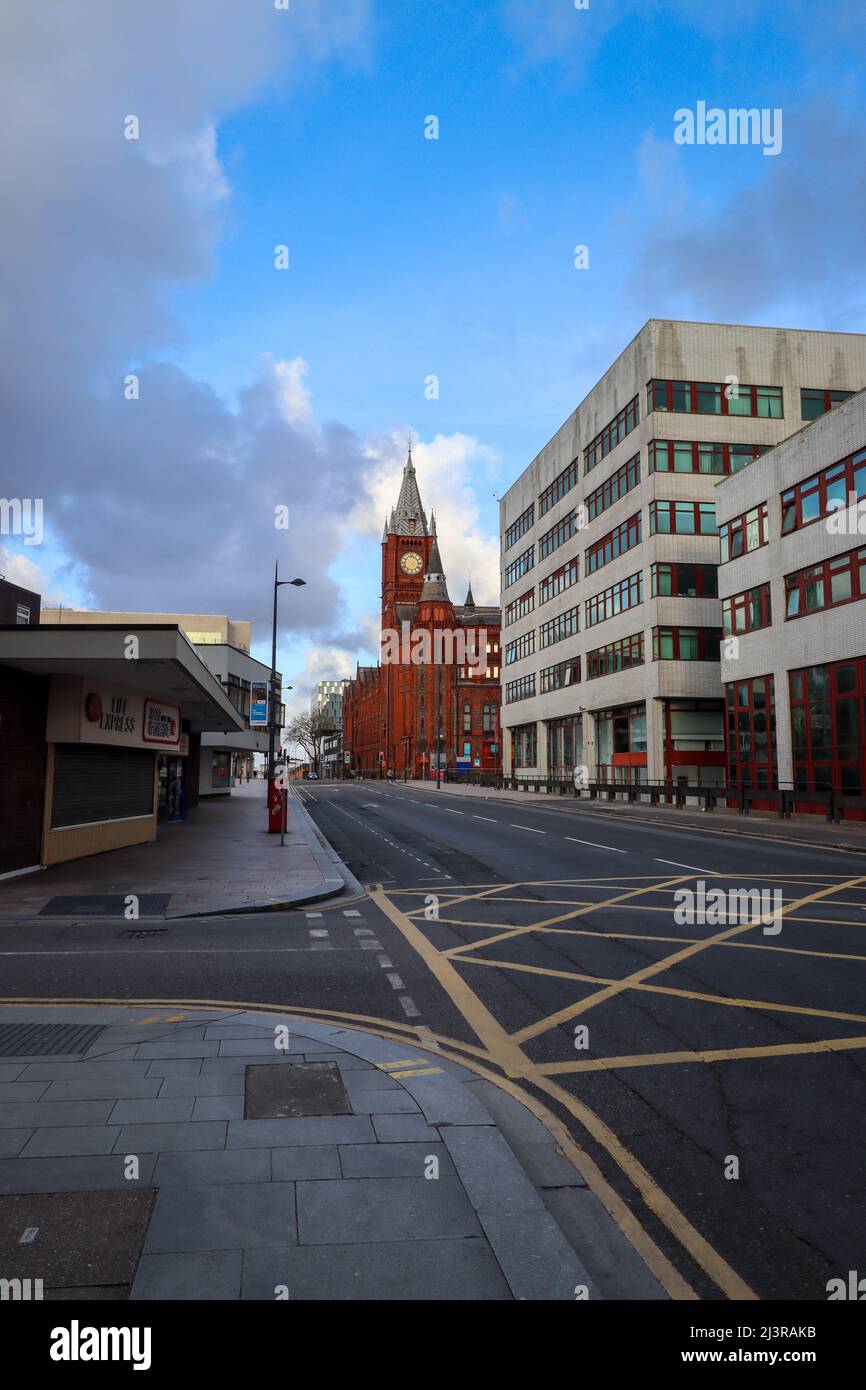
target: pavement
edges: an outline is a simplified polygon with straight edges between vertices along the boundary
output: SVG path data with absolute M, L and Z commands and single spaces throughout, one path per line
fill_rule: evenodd
M 138 919 L 167 918 L 284 909 L 321 901 L 358 886 L 345 872 L 331 849 L 317 833 L 293 792 L 289 797 L 285 844 L 266 830 L 266 784 L 263 778 L 234 786 L 230 796 L 204 797 L 185 822 L 160 822 L 155 842 L 102 853 L 0 881 L 0 920 L 27 920 L 42 916 L 71 918 L 95 915 L 124 916 L 126 898 L 133 894 L 140 902 Z
M 21 1006 L 0 1010 L 0 1279 L 42 1279 L 44 1298 L 73 1300 L 568 1300 L 611 1297 L 664 1298 L 664 1293 L 545 1126 L 505 1090 L 444 1056 L 375 1034 L 272 1011 L 135 1007 Z M 551 1194 L 569 1203 L 571 1227 L 581 1232 L 579 1254 L 546 1205 Z

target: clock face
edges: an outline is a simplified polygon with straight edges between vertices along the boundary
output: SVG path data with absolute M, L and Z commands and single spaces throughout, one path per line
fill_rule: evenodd
M 410 551 L 402 555 L 400 562 L 401 567 L 404 572 L 410 575 L 416 575 L 420 573 L 422 568 L 422 558 L 418 553 Z

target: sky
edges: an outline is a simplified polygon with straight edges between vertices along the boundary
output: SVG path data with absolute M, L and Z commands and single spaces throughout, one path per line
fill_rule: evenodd
M 253 621 L 254 653 L 269 661 L 273 566 L 307 585 L 281 590 L 278 663 L 293 689 L 289 708 L 306 708 L 314 681 L 348 675 L 377 653 L 381 536 L 411 440 L 424 508 L 435 511 L 450 593 L 461 602 L 470 574 L 477 602 L 498 602 L 498 500 L 650 316 L 864 332 L 863 230 L 866 225 L 866 6 L 859 0 L 729 0 L 714 7 L 687 0 L 431 0 L 9 0 L 0 0 L 0 167 L 5 209 L 0 229 L 0 498 L 43 499 L 43 543 L 0 532 L 0 574 L 43 593 L 43 602 L 93 608 L 224 613 Z M 782 111 L 782 150 L 771 156 L 755 145 L 685 145 L 675 142 L 675 112 L 699 103 Z

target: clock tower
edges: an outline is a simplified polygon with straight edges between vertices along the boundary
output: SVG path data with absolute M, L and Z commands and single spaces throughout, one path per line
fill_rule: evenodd
M 398 501 L 384 527 L 382 547 L 382 627 L 399 629 L 401 615 L 398 610 L 404 605 L 416 606 L 420 598 L 428 561 L 434 538 L 421 502 L 410 448 L 403 475 Z

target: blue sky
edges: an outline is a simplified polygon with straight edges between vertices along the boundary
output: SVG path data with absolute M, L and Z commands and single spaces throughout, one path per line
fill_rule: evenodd
M 343 674 L 357 654 L 368 658 L 376 609 L 382 501 L 397 482 L 407 430 L 413 430 L 423 500 L 440 506 L 444 558 L 458 598 L 470 568 L 489 602 L 495 574 L 496 501 L 650 315 L 863 330 L 864 6 L 851 0 L 734 0 L 711 11 L 692 0 L 595 0 L 579 12 L 570 0 L 337 0 L 329 7 L 296 0 L 287 14 L 250 0 L 248 25 L 228 8 L 186 0 L 180 29 L 159 31 L 136 71 L 136 46 L 118 26 L 130 94 L 162 128 L 163 149 L 141 150 L 158 172 L 179 171 L 162 208 L 159 232 L 170 243 L 173 217 L 197 252 L 155 255 L 140 299 L 100 345 L 100 373 L 171 363 L 178 370 L 180 457 L 217 455 L 237 483 L 236 494 L 190 544 L 190 567 L 174 581 L 160 573 L 160 605 L 211 610 L 218 595 L 237 617 L 253 616 L 260 651 L 269 646 L 262 546 L 236 519 L 257 489 L 242 486 L 251 455 L 223 458 L 253 380 L 293 362 L 297 411 L 290 424 L 333 469 L 337 483 L 298 503 L 307 535 L 321 522 L 323 543 L 309 551 L 302 534 L 290 539 L 282 562 L 322 578 L 304 618 L 304 590 L 281 636 L 281 662 L 300 692 L 318 675 Z M 93 606 L 154 608 L 147 583 L 124 567 L 123 548 L 106 564 L 95 537 L 85 544 L 59 500 L 39 564 L 46 587 Z M 776 159 L 753 147 L 683 149 L 672 142 L 675 109 L 708 105 L 783 108 L 785 146 Z M 80 506 L 97 505 L 83 437 L 64 475 L 64 489 Z M 55 58 L 37 24 L 24 37 L 34 46 L 33 83 L 45 79 Z M 152 536 L 159 498 L 123 503 Z M 196 167 L 187 149 L 208 128 L 214 144 Z M 226 526 L 232 532 L 216 584 L 213 543 Z M 219 445 L 203 438 L 202 411 L 218 417 Z M 274 271 L 273 247 L 288 244 L 292 269 Z M 191 96 L 182 88 L 197 57 L 205 72 Z M 576 243 L 589 245 L 590 270 L 572 266 Z M 425 399 L 425 377 L 439 376 L 440 399 Z M 423 138 L 428 115 L 439 117 L 439 140 Z M 66 283 L 63 292 L 51 331 L 62 335 Z M 8 556 L 38 557 L 3 537 Z M 93 261 L 86 225 L 76 254 Z M 162 93 L 154 80 L 156 59 L 167 64 Z M 309 21 L 315 30 L 297 43 L 292 29 Z M 106 206 L 118 194 L 103 166 Z M 89 187 L 100 192 L 100 165 L 89 168 Z M 278 443 L 265 476 L 279 478 Z M 237 566 L 235 593 L 225 581 L 225 565 Z M 123 467 L 123 437 L 111 455 Z

